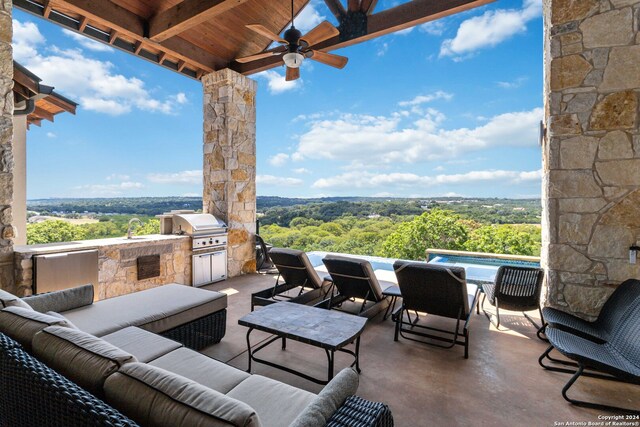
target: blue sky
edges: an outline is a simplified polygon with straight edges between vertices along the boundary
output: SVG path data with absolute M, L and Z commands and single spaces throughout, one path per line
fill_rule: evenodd
M 260 83 L 257 98 L 257 168 L 258 194 L 301 197 L 334 196 L 435 196 L 540 197 L 541 155 L 538 140 L 538 124 L 542 117 L 542 33 L 541 0 L 500 0 L 490 5 L 333 52 L 350 57 L 347 66 L 341 71 L 308 60 L 303 66 L 300 81 L 286 83 L 282 67 L 251 76 Z M 77 115 L 63 114 L 28 131 L 28 198 L 200 195 L 202 190 L 202 97 L 200 83 L 114 49 L 80 37 L 21 11 L 14 10 L 14 56 L 63 95 L 80 103 Z M 325 19 L 336 22 L 322 1 L 312 0 L 295 24 L 304 31 Z M 393 6 L 398 1 L 379 1 L 378 11 Z

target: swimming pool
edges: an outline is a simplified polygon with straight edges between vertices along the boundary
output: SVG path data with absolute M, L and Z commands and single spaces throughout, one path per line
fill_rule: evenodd
M 478 282 L 493 282 L 498 269 L 502 265 L 526 267 L 540 267 L 540 263 L 534 261 L 511 259 L 507 259 L 495 257 L 479 256 L 456 254 L 430 252 L 428 262 L 430 263 L 448 266 L 456 266 L 465 268 L 467 280 Z M 326 255 L 330 254 L 356 258 L 365 259 L 371 263 L 374 270 L 382 270 L 393 271 L 393 264 L 397 259 L 369 256 L 342 254 L 335 254 L 327 252 L 314 251 L 307 254 L 313 266 L 318 267 L 323 265 L 322 260 Z

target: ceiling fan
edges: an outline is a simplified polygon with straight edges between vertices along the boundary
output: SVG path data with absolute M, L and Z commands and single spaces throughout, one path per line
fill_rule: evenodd
M 236 59 L 237 62 L 245 63 L 280 54 L 286 67 L 286 80 L 290 81 L 300 78 L 299 68 L 306 57 L 312 60 L 337 68 L 341 69 L 348 63 L 348 58 L 312 49 L 315 45 L 335 36 L 339 35 L 339 30 L 328 21 L 324 21 L 304 35 L 294 26 L 294 4 L 292 0 L 291 5 L 292 19 L 290 28 L 286 30 L 283 38 L 259 24 L 250 24 L 245 26 L 257 33 L 284 45 L 264 52 Z

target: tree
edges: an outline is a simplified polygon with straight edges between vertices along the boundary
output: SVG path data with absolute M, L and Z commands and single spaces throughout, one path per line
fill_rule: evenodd
M 465 250 L 479 252 L 539 256 L 541 251 L 541 227 L 533 225 L 485 225 L 470 232 L 469 238 L 464 245 Z
M 79 226 L 71 224 L 65 221 L 59 220 L 49 220 L 38 223 L 27 225 L 27 244 L 36 244 L 60 242 L 64 242 L 85 239 L 86 235 L 85 230 Z
M 135 229 L 135 235 L 139 235 L 160 234 L 160 221 L 157 219 L 149 219 L 140 226 Z
M 426 212 L 410 221 L 402 223 L 397 228 L 384 242 L 382 246 L 381 254 L 386 257 L 419 260 L 424 260 L 426 256 L 426 249 L 430 248 L 458 250 L 463 249 L 468 233 L 463 223 L 460 222 L 460 217 L 455 213 L 438 209 L 434 209 L 429 212 Z

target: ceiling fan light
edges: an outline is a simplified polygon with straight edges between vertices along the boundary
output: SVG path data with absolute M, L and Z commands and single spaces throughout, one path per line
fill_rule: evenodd
M 283 55 L 283 59 L 286 66 L 292 68 L 299 68 L 302 64 L 304 57 L 303 55 L 297 52 L 290 52 Z

